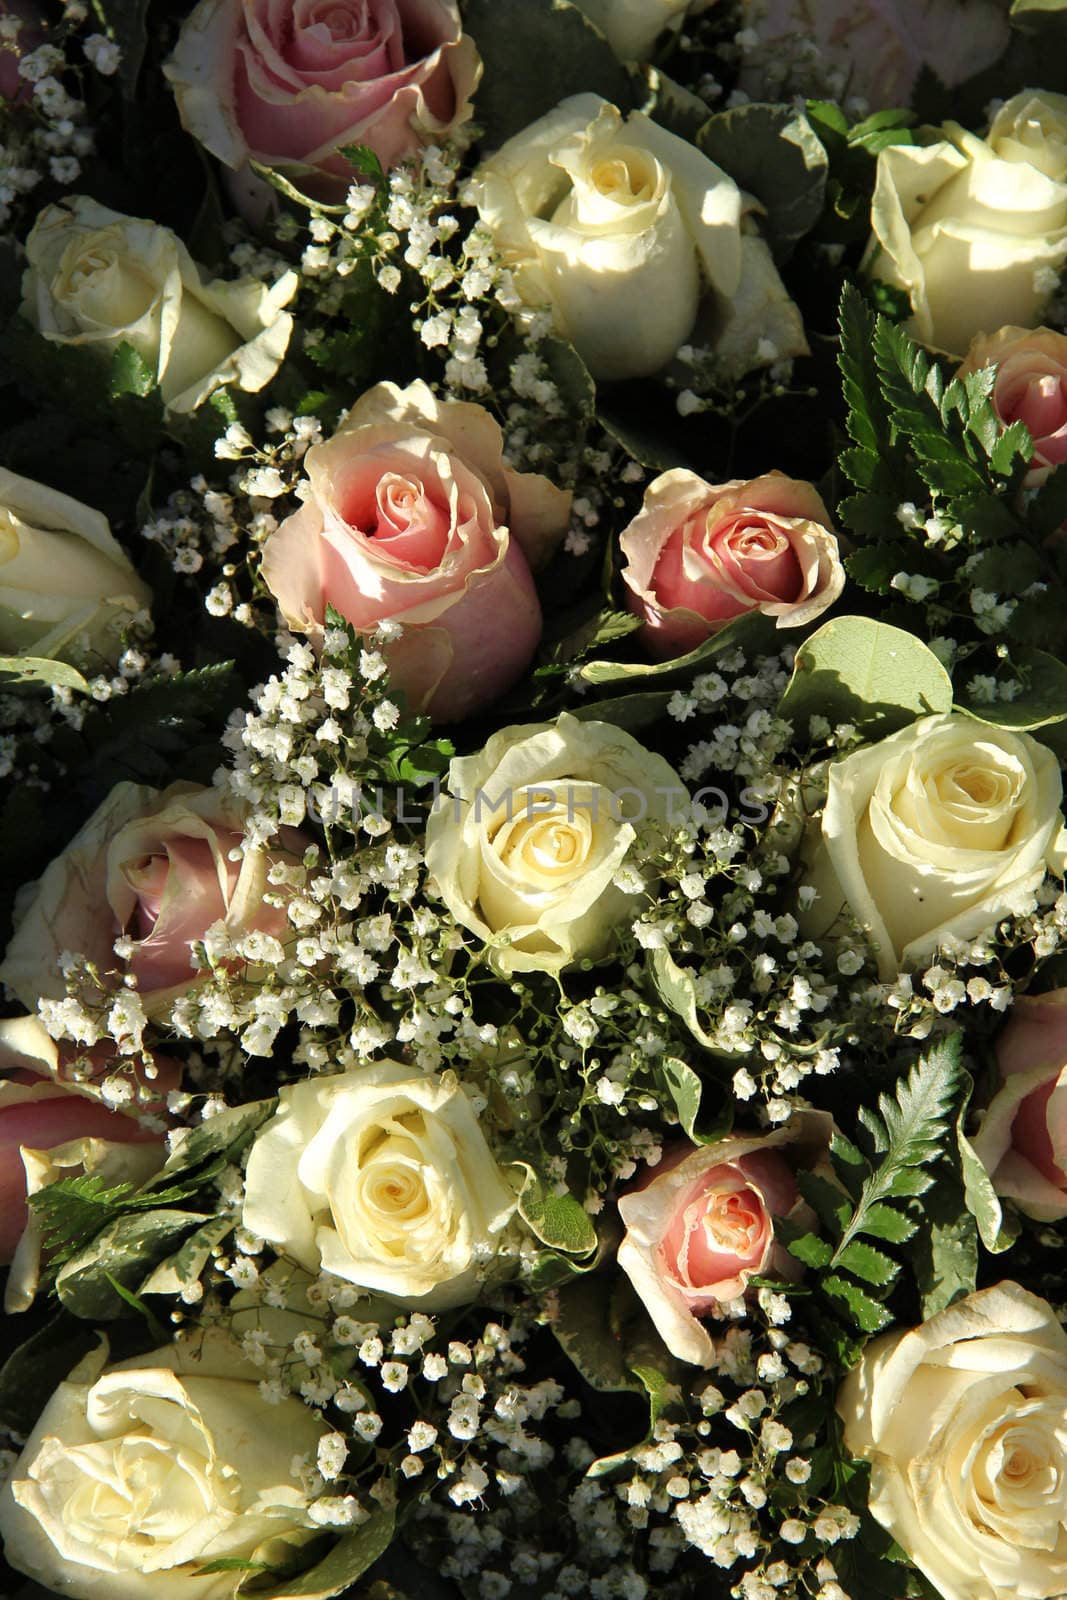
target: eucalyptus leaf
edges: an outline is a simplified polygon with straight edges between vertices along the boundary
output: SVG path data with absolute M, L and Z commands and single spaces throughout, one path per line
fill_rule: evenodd
M 658 662 L 643 661 L 630 663 L 595 660 L 585 663 L 579 670 L 578 676 L 587 683 L 594 685 L 613 683 L 635 683 L 645 679 L 656 680 L 690 676 L 699 668 L 712 663 L 715 657 L 731 649 L 740 647 L 748 654 L 766 653 L 775 649 L 775 627 L 772 621 L 758 612 L 751 612 L 734 619 L 693 650 L 674 659 Z
M 634 106 L 641 89 L 640 81 L 623 67 L 601 32 L 569 0 L 466 0 L 464 26 L 477 46 L 485 70 L 475 99 L 475 120 L 484 128 L 487 148 L 496 148 L 573 94 L 593 92 L 617 106 L 624 114 Z
M 324 1557 L 309 1569 L 295 1576 L 264 1587 L 257 1578 L 253 1592 L 256 1600 L 329 1600 L 356 1582 L 388 1549 L 395 1533 L 395 1509 L 382 1507 L 373 1512 L 367 1521 L 340 1539 Z
M 815 714 L 834 724 L 852 723 L 870 735 L 885 736 L 928 714 L 949 712 L 953 699 L 951 678 L 935 654 L 912 633 L 863 617 L 848 616 L 831 619 L 798 648 L 793 674 L 779 707 L 779 715 L 799 725 Z
M 663 723 L 668 703 L 672 697 L 672 691 L 662 690 L 635 693 L 581 704 L 570 713 L 576 720 L 599 721 L 634 732 Z
M 17 655 L 13 656 L 3 655 L 0 659 L 0 676 L 14 676 L 18 684 L 37 684 L 52 687 L 70 688 L 80 693 L 89 694 L 89 686 L 83 675 L 67 663 L 51 659 Z M 6 692 L 15 686 L 4 682 L 0 687 Z
M 733 178 L 741 189 L 755 196 L 766 210 L 762 225 L 779 256 L 813 227 L 821 215 L 826 192 L 829 159 L 806 116 L 788 105 L 752 103 L 714 114 L 701 129 L 696 142 L 706 155 Z
M 1037 730 L 1067 720 L 1067 667 L 1053 655 L 1039 649 L 1019 647 L 1012 650 L 1012 661 L 1021 671 L 1026 687 L 1014 700 L 985 705 L 966 698 L 957 708 L 977 720 L 1016 731 Z

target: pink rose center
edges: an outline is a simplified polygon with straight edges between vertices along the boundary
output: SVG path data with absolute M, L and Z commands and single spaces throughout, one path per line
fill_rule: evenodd
M 743 1174 L 733 1164 L 723 1164 L 709 1170 L 698 1181 L 667 1229 L 661 1248 L 668 1276 L 687 1292 L 705 1291 L 735 1276 L 741 1268 L 758 1269 L 769 1240 L 771 1227 L 767 1208 L 759 1192 L 748 1184 Z
M 758 598 L 770 598 L 784 602 L 794 601 L 799 597 L 803 584 L 803 575 L 792 544 L 783 531 L 765 522 L 758 513 L 742 511 L 724 527 L 715 531 L 709 542 L 709 549 L 720 562 L 725 573 L 738 587 Z
M 1056 1087 L 1056 1080 L 1054 1076 L 1049 1082 L 1034 1090 L 1022 1100 L 1016 1112 L 1012 1127 L 1012 1146 L 1056 1188 L 1067 1188 L 1067 1175 L 1055 1158 L 1053 1144 L 1048 1125 L 1049 1104 Z
M 1031 376 L 1023 385 L 1005 384 L 995 393 L 998 413 L 1006 427 L 1019 420 L 1026 426 L 1035 443 L 1035 456 L 1047 464 L 1057 465 L 1067 460 L 1067 387 L 1062 377 L 1051 372 L 1037 376 Z
M 403 570 L 424 574 L 436 570 L 441 564 L 447 551 L 451 526 L 451 509 L 415 478 L 392 472 L 381 475 L 370 496 L 359 487 L 342 508 L 342 516 L 352 529 L 373 540 L 379 551 Z
M 124 867 L 125 879 L 137 899 L 126 929 L 139 941 L 130 963 L 130 969 L 146 992 L 187 982 L 195 976 L 191 961 L 191 944 L 202 939 L 209 928 L 227 915 L 229 899 L 240 873 L 240 863 L 228 861 L 228 851 L 241 842 L 240 834 L 220 831 L 216 835 L 219 857 L 206 839 L 176 835 L 168 839 L 163 850 Z

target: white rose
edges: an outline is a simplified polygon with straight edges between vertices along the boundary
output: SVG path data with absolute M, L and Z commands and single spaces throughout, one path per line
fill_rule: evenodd
M 21 653 L 51 659 L 70 659 L 86 665 L 96 656 L 109 665 L 118 658 L 123 625 L 149 604 L 152 596 L 111 534 L 107 520 L 100 512 L 34 481 L 0 468 L 0 652 Z
M 874 277 L 908 292 L 914 314 L 909 327 L 924 344 L 960 357 L 978 333 L 990 333 L 1007 324 L 1029 328 L 1038 325 L 1067 257 L 1067 96 L 1026 91 L 1010 99 L 995 116 L 985 141 L 951 122 L 943 126 L 944 139 L 927 146 L 892 146 L 879 153 L 867 265 Z
M 818 839 L 804 881 L 815 886 L 820 895 L 806 921 L 806 933 L 815 938 L 826 932 L 846 903 L 877 946 L 879 973 L 884 982 L 933 955 L 939 944 L 951 939 L 973 940 L 1025 905 L 1049 869 L 1062 872 L 1065 858 L 1061 776 L 1055 755 L 1028 735 L 1013 733 L 952 713 L 924 718 L 887 739 L 861 749 L 830 766 L 828 794 Z
M 707 10 L 714 0 L 573 0 L 579 9 L 599 28 L 621 59 L 642 61 L 648 58 L 660 34 L 669 28 L 678 29 L 687 15 Z
M 282 308 L 294 295 L 298 280 L 291 271 L 270 287 L 252 279 L 204 281 L 196 263 L 171 229 L 113 211 L 84 196 L 73 196 L 63 205 L 48 206 L 39 216 L 25 245 L 30 266 L 23 280 L 23 313 L 46 339 L 57 344 L 90 347 L 109 357 L 123 342 L 131 345 L 154 372 L 164 404 L 171 413 L 190 413 L 217 388 L 231 384 L 245 391 L 259 391 L 275 375 L 287 351 L 293 320 Z
M 680 817 L 689 793 L 669 764 L 613 725 L 561 715 L 553 725 L 511 726 L 492 735 L 483 752 L 451 762 L 448 794 L 441 795 L 428 821 L 426 861 L 438 891 L 455 919 L 493 947 L 492 960 L 500 972 L 557 971 L 584 956 L 595 960 L 612 950 L 618 930 L 635 919 L 644 897 L 614 882 L 645 828 L 660 836 Z
M 764 242 L 743 229 L 746 202 L 734 181 L 696 148 L 635 111 L 625 121 L 617 109 L 593 93 L 573 96 L 510 140 L 478 168 L 472 181 L 475 201 L 526 308 L 549 308 L 560 333 L 571 341 L 597 380 L 649 376 L 664 367 L 691 333 L 707 290 L 720 323 L 715 332 L 722 358 L 739 371 L 758 363 L 755 349 L 762 337 L 774 340 L 776 359 L 806 352 L 800 316 L 789 300 Z
M 1013 1283 L 1005 1282 L 962 1299 L 915 1330 L 888 1334 L 868 1345 L 859 1365 L 848 1375 L 837 1399 L 847 1450 L 871 1463 L 870 1510 L 946 1600 L 1050 1600 L 1067 1592 L 1067 1338 L 1050 1305 Z
M 318 1531 L 309 1520 L 307 1496 L 289 1474 L 294 1454 L 314 1454 L 326 1427 L 297 1399 L 270 1408 L 258 1394 L 259 1371 L 245 1363 L 220 1331 L 207 1329 L 193 1339 L 105 1369 L 107 1347 L 85 1358 L 52 1395 L 0 1495 L 0 1530 L 8 1563 L 49 1589 L 80 1600 L 229 1600 L 245 1573 L 241 1569 L 200 1577 L 198 1569 L 220 1559 L 281 1563 Z
M 280 1110 L 257 1134 L 247 1165 L 243 1225 L 311 1272 L 323 1270 L 399 1301 L 437 1308 L 460 1304 L 475 1297 L 481 1269 L 496 1252 L 500 1234 L 516 1209 L 516 1196 L 496 1164 L 465 1091 L 453 1073 L 432 1075 L 388 1060 L 337 1076 L 314 1079 L 280 1089 Z

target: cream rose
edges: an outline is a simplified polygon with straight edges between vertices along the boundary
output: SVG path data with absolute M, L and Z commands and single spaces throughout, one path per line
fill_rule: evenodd
M 483 752 L 451 762 L 447 787 L 429 816 L 426 863 L 439 893 L 455 919 L 492 947 L 491 959 L 500 972 L 557 971 L 582 958 L 597 959 L 612 950 L 618 929 L 635 916 L 643 897 L 614 881 L 646 828 L 663 834 L 689 797 L 673 768 L 617 727 L 562 714 L 554 724 L 508 727 L 492 735 Z
M 171 413 L 191 413 L 214 391 L 229 384 L 252 393 L 263 388 L 276 373 L 286 353 L 293 323 L 283 308 L 297 290 L 297 276 L 289 271 L 271 287 L 252 279 L 206 281 L 177 235 L 161 225 L 115 212 L 84 196 L 74 196 L 62 205 L 50 205 L 40 213 L 25 245 L 29 267 L 24 277 L 22 313 L 50 343 L 90 348 L 107 358 L 124 342 L 132 346 L 153 371 L 165 406 Z
M 486 1266 L 496 1253 L 501 1232 L 516 1210 L 516 1196 L 495 1162 L 466 1092 L 453 1073 L 433 1075 L 387 1060 L 333 1077 L 322 1077 L 281 1088 L 279 1112 L 257 1134 L 247 1165 L 243 1225 L 311 1272 L 325 1271 L 396 1300 L 438 1309 L 473 1300 Z
M 820 895 L 806 921 L 808 936 L 821 937 L 847 905 L 876 944 L 879 973 L 883 982 L 933 955 L 942 941 L 977 938 L 1029 899 L 1049 870 L 1061 872 L 1067 858 L 1061 812 L 1062 786 L 1058 763 L 1052 752 L 1026 734 L 1014 734 L 955 713 L 923 718 L 889 738 L 860 749 L 830 766 L 828 796 L 806 880 Z
M 123 627 L 150 604 L 151 594 L 112 535 L 106 518 L 92 508 L 34 481 L 0 468 L 0 651 L 90 664 L 96 659 L 113 664 L 119 654 Z
M 706 11 L 716 0 L 573 0 L 580 10 L 600 29 L 621 59 L 643 61 L 649 57 L 660 35 L 667 29 L 676 30 L 681 27 L 687 15 Z
M 297 1399 L 268 1407 L 257 1390 L 261 1372 L 243 1360 L 219 1329 L 206 1329 L 180 1344 L 106 1367 L 107 1347 L 85 1358 L 52 1395 L 0 1494 L 0 1531 L 8 1563 L 49 1589 L 79 1600 L 229 1600 L 247 1572 L 241 1568 L 199 1577 L 200 1568 L 219 1560 L 281 1565 L 318 1532 L 309 1515 L 308 1497 L 290 1472 L 294 1455 L 314 1455 L 327 1427 Z
M 788 1126 L 764 1134 L 734 1135 L 700 1147 L 682 1146 L 668 1153 L 642 1184 L 620 1198 L 617 1206 L 626 1231 L 616 1258 L 645 1306 L 668 1350 L 680 1360 L 707 1367 L 713 1363 L 715 1345 L 701 1318 L 744 1294 L 751 1277 L 764 1273 L 786 1278 L 799 1276 L 798 1263 L 775 1241 L 774 1218 L 789 1216 L 803 1207 L 786 1147 L 801 1143 L 825 1150 L 828 1138 L 828 1119 L 815 1113 L 794 1117 Z
M 1050 1305 L 1012 1282 L 1006 1282 L 963 1298 L 915 1330 L 887 1334 L 867 1346 L 859 1365 L 848 1375 L 836 1400 L 848 1451 L 871 1464 L 869 1509 L 946 1600 L 1059 1600 L 1067 1588 L 1067 1337 Z
M 62 997 L 66 991 L 58 965 L 65 951 L 85 956 L 103 976 L 121 967 L 134 978 L 147 1014 L 164 1016 L 175 999 L 197 982 L 191 947 L 218 926 L 234 942 L 254 932 L 285 940 L 290 926 L 284 905 L 267 903 L 268 873 L 275 857 L 299 857 L 308 841 L 294 829 L 283 829 L 282 849 L 274 855 L 243 843 L 243 807 L 218 791 L 180 782 L 162 792 L 129 783 L 120 783 L 38 881 L 24 889 L 16 910 L 16 928 L 0 970 L 0 977 L 28 1007 L 42 997 Z M 129 960 L 120 964 L 113 947 L 121 934 L 131 942 Z
M 927 146 L 892 146 L 879 153 L 867 266 L 873 277 L 909 292 L 913 313 L 909 327 L 921 341 L 948 354 L 963 355 L 975 335 L 1010 324 L 1031 328 L 1039 322 L 1067 257 L 1067 96 L 1027 91 L 1013 97 L 998 111 L 984 140 L 950 122 L 943 127 L 944 139 Z
M 301 508 L 285 520 L 264 546 L 263 575 L 290 628 L 319 642 L 328 605 L 366 634 L 386 619 L 403 625 L 405 633 L 387 652 L 392 683 L 404 692 L 413 708 L 441 721 L 461 720 L 503 694 L 527 666 L 541 636 L 541 611 L 530 568 L 542 565 L 568 526 L 571 496 L 536 473 L 519 473 L 504 465 L 501 429 L 481 405 L 439 400 L 418 380 L 403 390 L 388 382 L 377 385 L 356 403 L 332 438 L 307 451 L 308 492 Z
M 477 169 L 472 184 L 476 205 L 514 279 L 519 300 L 529 309 L 550 309 L 559 332 L 573 343 L 595 379 L 647 376 L 664 368 L 690 334 L 706 294 L 718 319 L 713 339 L 722 365 L 741 372 L 762 363 L 756 349 L 761 338 L 776 347 L 772 360 L 807 352 L 799 315 L 788 298 L 764 242 L 742 226 L 748 203 L 730 178 L 695 147 L 635 111 L 625 121 L 615 107 L 591 93 L 572 97 L 514 137 Z
M 646 489 L 641 509 L 619 538 L 625 563 L 620 574 L 628 589 L 631 609 L 646 620 L 642 638 L 652 653 L 665 659 L 691 651 L 735 617 L 754 609 L 774 618 L 779 628 L 804 626 L 823 613 L 840 595 L 846 582 L 829 513 L 812 485 L 773 471 L 755 480 L 712 485 L 687 469 L 674 469 L 657 477 Z

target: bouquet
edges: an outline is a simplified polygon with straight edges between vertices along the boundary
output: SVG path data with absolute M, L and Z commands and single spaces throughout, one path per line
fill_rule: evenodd
M 0 1537 L 10 1600 L 936 1600 L 1053 1600 L 1067 1592 L 1067 827 L 1067 3 L 1027 0 L 0 0 L 0 1264 Z

